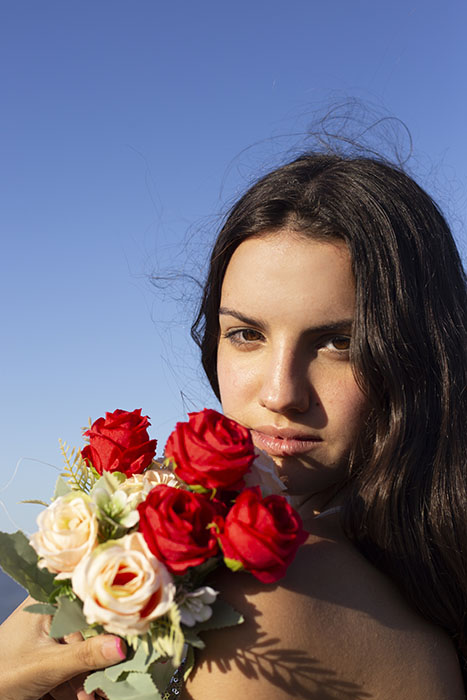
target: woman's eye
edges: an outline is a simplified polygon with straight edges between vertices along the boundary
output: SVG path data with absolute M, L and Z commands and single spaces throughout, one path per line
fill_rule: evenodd
M 230 340 L 233 344 L 238 345 L 244 345 L 257 342 L 262 340 L 263 336 L 260 332 L 253 329 L 247 328 L 243 328 L 245 329 L 240 329 L 229 331 L 224 334 L 224 337 Z
M 347 336 L 336 336 L 329 338 L 324 344 L 323 342 L 323 347 L 332 351 L 345 352 L 350 349 L 350 343 L 351 339 Z

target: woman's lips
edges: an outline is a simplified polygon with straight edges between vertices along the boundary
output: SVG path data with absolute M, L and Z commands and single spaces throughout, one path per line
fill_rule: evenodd
M 253 441 L 256 446 L 271 456 L 287 456 L 303 454 L 307 453 L 314 449 L 322 443 L 322 439 L 317 436 L 304 435 L 300 435 L 295 431 L 288 429 L 281 430 L 269 428 L 251 429 Z

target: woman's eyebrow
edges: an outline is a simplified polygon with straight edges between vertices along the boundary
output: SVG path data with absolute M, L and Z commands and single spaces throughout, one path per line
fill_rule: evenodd
M 328 322 L 320 325 L 310 327 L 307 331 L 311 333 L 326 333 L 324 332 L 341 333 L 346 334 L 351 333 L 353 326 L 353 319 L 343 319 L 332 322 Z
M 353 326 L 353 319 L 346 318 L 328 322 L 307 328 L 305 332 L 312 334 L 316 334 L 329 332 L 334 333 L 351 333 Z M 219 315 L 227 315 L 236 318 L 243 323 L 260 328 L 264 328 L 265 324 L 258 320 L 247 316 L 236 310 L 225 307 L 219 307 Z
M 260 321 L 251 317 L 249 317 L 233 309 L 226 307 L 219 307 L 219 315 L 226 315 L 231 316 L 237 319 L 243 323 L 257 327 L 263 328 L 264 324 Z

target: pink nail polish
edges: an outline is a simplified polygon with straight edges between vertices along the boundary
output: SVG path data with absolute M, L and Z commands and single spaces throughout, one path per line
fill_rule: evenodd
M 113 637 L 115 638 L 106 639 L 102 646 L 102 652 L 105 658 L 114 663 L 119 660 L 122 660 L 126 658 L 126 648 L 122 639 L 118 637 Z
M 90 694 L 86 693 L 83 688 L 82 688 L 77 691 L 77 700 L 95 700 L 95 696 L 93 692 L 90 696 Z
M 120 656 L 122 660 L 126 658 L 126 648 L 122 639 L 118 637 L 115 638 L 115 639 L 117 651 Z

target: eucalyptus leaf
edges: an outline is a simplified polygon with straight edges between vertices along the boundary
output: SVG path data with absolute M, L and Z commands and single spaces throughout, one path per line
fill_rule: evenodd
M 57 602 L 60 597 L 67 597 L 73 600 L 75 596 L 72 591 L 71 583 L 71 579 L 57 579 L 57 577 L 54 581 L 54 587 L 53 591 L 49 597 L 49 601 L 48 602 L 54 605 L 57 605 Z
M 82 610 L 81 605 L 78 600 L 70 600 L 68 597 L 62 596 L 57 599 L 58 609 L 53 619 L 50 630 L 50 636 L 54 638 L 62 638 L 69 634 L 82 630 L 88 626 Z
M 203 641 L 196 633 L 192 628 L 188 628 L 184 627 L 183 630 L 185 642 L 192 647 L 201 649 L 205 648 L 205 644 Z
M 151 644 L 148 646 L 144 643 L 140 643 L 133 657 L 116 665 L 109 667 L 105 670 L 105 674 L 110 680 L 115 681 L 125 672 L 138 672 L 143 673 L 147 672 L 150 665 L 160 656 L 158 652 L 154 650 Z
M 67 481 L 61 476 L 59 476 L 56 482 L 55 487 L 53 498 L 54 500 L 69 493 L 72 490 Z
M 24 608 L 24 611 L 37 614 L 48 615 L 54 615 L 58 609 L 53 605 L 42 603 L 33 604 L 28 606 Z
M 91 494 L 95 494 L 97 492 L 105 493 L 110 497 L 120 486 L 126 479 L 126 476 L 122 473 L 117 471 L 113 472 L 105 471 L 98 479 L 91 489 Z
M 161 695 L 154 684 L 149 674 L 143 673 L 129 673 L 128 677 L 124 680 L 116 682 L 111 681 L 106 675 L 106 671 L 99 671 L 88 676 L 84 684 L 84 688 L 87 693 L 91 693 L 95 690 L 99 690 L 106 694 L 108 700 L 162 700 Z
M 42 602 L 48 602 L 49 596 L 53 590 L 54 575 L 46 570 L 37 568 L 38 556 L 26 537 L 20 530 L 13 534 L 0 532 L 0 565 L 6 573 L 30 593 L 33 598 Z
M 229 604 L 222 600 L 217 599 L 212 605 L 212 616 L 207 620 L 198 624 L 192 628 L 195 633 L 202 631 L 234 626 L 243 623 L 244 617 Z

